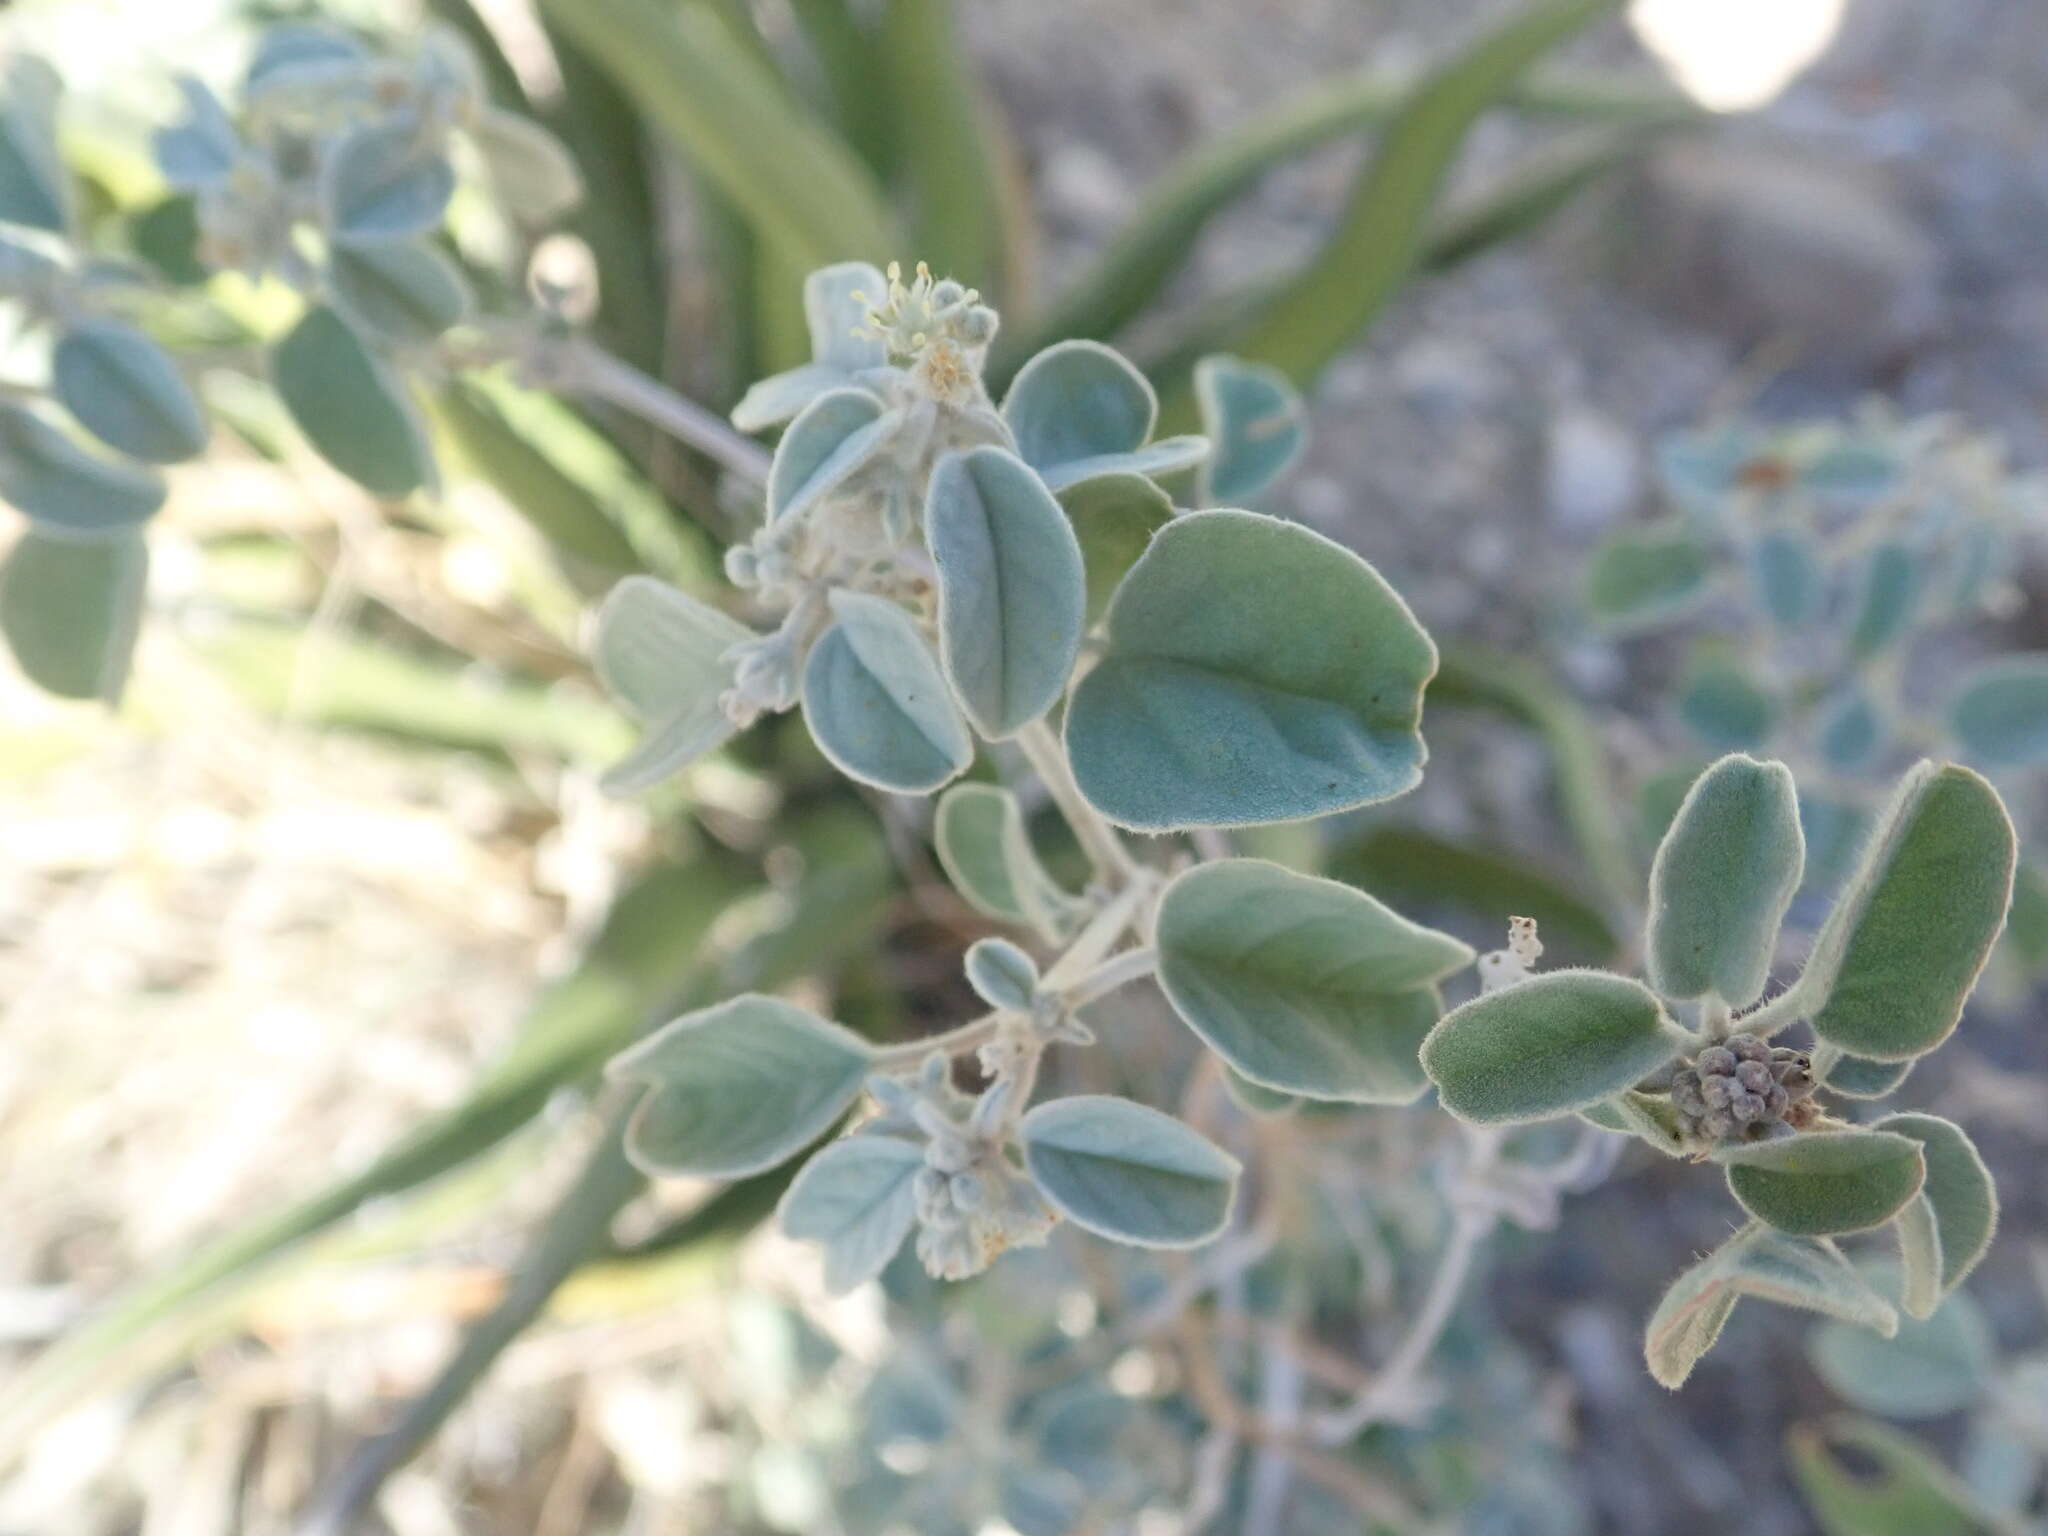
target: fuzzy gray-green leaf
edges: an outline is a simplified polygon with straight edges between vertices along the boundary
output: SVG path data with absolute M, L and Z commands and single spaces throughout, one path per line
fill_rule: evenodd
M 164 482 L 153 472 L 89 452 L 70 437 L 24 407 L 0 403 L 0 497 L 33 522 L 77 535 L 101 536 L 137 527 L 156 513 L 166 497 Z
M 1053 345 L 1030 360 L 1019 372 L 1003 401 L 1002 414 L 1016 441 L 1018 454 L 1057 492 L 1096 476 L 1114 473 L 1164 474 L 1197 464 L 1209 447 L 1202 438 L 1182 437 L 1147 445 L 1158 415 L 1157 397 L 1144 375 L 1113 349 L 1091 340 L 1070 340 Z
M 1061 507 L 1028 465 L 1001 448 L 986 446 L 945 456 L 932 471 L 925 513 L 926 538 L 938 573 L 940 651 L 946 670 L 971 721 L 985 737 L 1002 740 L 1045 713 L 1064 691 L 1078 653 L 1085 620 L 1085 576 L 1081 549 Z
M 882 1135 L 852 1135 L 823 1148 L 800 1169 L 777 1207 L 778 1224 L 787 1237 L 823 1243 L 826 1288 L 839 1295 L 878 1275 L 901 1246 L 915 1221 L 913 1181 L 925 1164 L 921 1146 L 908 1140 Z
M 400 346 L 425 346 L 464 318 L 470 308 L 470 293 L 457 267 L 432 246 L 420 241 L 392 241 L 358 245 L 336 245 L 330 253 L 329 276 L 336 302 L 356 323 L 387 341 Z
M 83 321 L 63 331 L 51 355 L 51 389 L 76 419 L 102 441 L 133 458 L 153 463 L 167 463 L 192 458 L 205 449 L 208 428 L 201 406 L 171 357 L 141 330 L 122 321 L 101 318 Z
M 1219 354 L 1200 359 L 1192 374 L 1204 432 L 1211 444 L 1211 454 L 1199 470 L 1198 485 L 1203 504 L 1239 505 L 1249 501 L 1282 475 L 1302 451 L 1306 438 L 1306 415 L 1301 397 L 1285 374 L 1269 366 Z
M 645 1084 L 648 1091 L 631 1119 L 627 1150 L 639 1166 L 654 1174 L 737 1177 L 775 1166 L 823 1134 L 852 1105 L 873 1062 L 870 1047 L 852 1032 L 771 996 L 747 994 L 677 1019 L 615 1059 L 606 1068 L 610 1077 Z
M 1837 1394 L 1857 1408 L 1904 1420 L 1939 1417 L 1974 1403 L 1990 1384 L 1995 1364 L 1994 1346 L 1983 1315 L 1966 1293 L 1951 1296 L 1927 1319 L 1906 1318 L 1889 1338 L 1837 1322 L 1821 1327 L 1810 1339 L 1809 1350 L 1817 1372 Z M 1874 1287 L 1886 1295 L 1898 1296 L 1902 1280 L 1896 1262 L 1874 1257 L 1862 1265 Z
M 836 622 L 813 646 L 803 676 L 802 699 L 805 718 L 820 748 L 843 772 L 865 783 L 904 793 L 930 793 L 964 770 L 973 757 L 973 744 L 935 658 L 910 616 L 897 605 L 872 595 L 841 588 L 830 598 Z
M 1645 1330 L 1645 1356 L 1652 1375 L 1661 1385 L 1674 1390 L 1684 1383 L 1696 1361 L 1713 1345 L 1737 1302 L 1746 1296 L 1818 1313 L 1887 1335 L 1899 1325 L 1896 1312 L 1829 1240 L 1784 1235 L 1753 1221 L 1676 1278 L 1660 1301 Z
M 410 119 L 361 124 L 334 142 L 321 169 L 319 193 L 323 220 L 329 232 L 339 239 L 373 241 L 421 234 L 440 223 L 454 189 L 453 166 Z
M 381 498 L 399 500 L 432 480 L 433 465 L 425 433 L 400 379 L 370 351 L 353 325 L 330 306 L 312 307 L 272 352 L 271 375 L 278 394 L 312 445 L 330 464 Z
M 1919 1144 L 1909 1137 L 1863 1128 L 1800 1134 L 1724 1148 L 1715 1155 L 1725 1166 L 1730 1189 L 1746 1210 L 1775 1229 L 1797 1235 L 1826 1236 L 1866 1230 L 1886 1222 L 1917 1194 L 1925 1178 L 1925 1164 Z
M 1057 499 L 1072 525 L 1082 553 L 1086 584 L 1086 620 L 1091 626 L 1100 621 L 1107 612 L 1117 586 L 1146 549 L 1155 533 L 1176 515 L 1171 497 L 1149 477 L 1135 472 L 1122 472 L 1089 478 L 1060 492 Z
M 1044 1195 L 1060 1213 L 1092 1232 L 1121 1242 L 1150 1247 L 1191 1247 L 1215 1237 L 1227 1223 L 1235 1194 L 1240 1164 L 1190 1127 L 1151 1107 L 1107 1095 L 1075 1095 L 1040 1104 L 1025 1115 L 1018 1128 L 1027 1168 Z
M 721 612 L 650 577 L 633 576 L 616 584 L 598 613 L 593 659 L 601 681 L 643 721 L 647 733 L 637 748 L 605 774 L 605 787 L 613 793 L 628 793 L 657 783 L 729 737 L 735 728 L 720 706 L 720 695 L 730 684 L 731 668 L 724 655 L 734 646 L 754 637 L 752 631 Z
M 1202 864 L 1176 878 L 1161 900 L 1157 928 L 1160 981 L 1176 1011 L 1235 1072 L 1262 1087 L 1313 1098 L 1389 1104 L 1411 1102 L 1428 1087 L 1416 1056 L 1421 1041 L 1441 1012 L 1434 984 L 1471 963 L 1474 952 L 1458 940 L 1413 923 L 1362 892 L 1259 860 L 1233 859 Z
M 1862 863 L 1826 921 L 1798 987 L 1818 1036 L 1846 1052 L 1879 1061 L 1900 1061 L 1933 1049 L 1951 1033 L 2005 921 L 2017 856 L 2015 834 L 1998 795 L 1982 777 L 1958 765 L 1923 762 L 1908 774 L 1873 833 Z
M 1301 526 L 1239 510 L 1187 514 L 1163 526 L 1120 587 L 1108 615 L 1106 652 L 1071 695 L 1065 739 L 1082 793 L 1113 822 L 1142 831 L 1304 820 L 1391 798 L 1414 787 L 1426 754 L 1419 731 L 1422 690 L 1436 670 L 1436 649 L 1399 596 L 1358 556 Z
M 44 690 L 62 697 L 119 701 L 145 605 L 148 552 L 142 536 L 134 530 L 88 539 L 57 536 L 31 526 L 14 542 L 0 568 L 0 627 L 23 673 Z
M 770 518 L 796 517 L 837 489 L 875 457 L 899 422 L 877 397 L 862 389 L 836 388 L 814 398 L 791 423 L 778 444 L 770 471 L 767 492 Z
M 1587 577 L 1587 606 L 1593 618 L 1612 630 L 1625 632 L 1657 626 L 1678 616 L 1706 595 L 1712 568 L 1707 552 L 1683 526 L 1669 524 L 1624 531 L 1610 538 L 1593 554 Z
M 1989 1249 L 1998 1222 L 1999 1204 L 1995 1184 L 1979 1152 L 1962 1129 L 1946 1119 L 1924 1113 L 1908 1112 L 1888 1116 L 1872 1123 L 1872 1128 L 1910 1137 L 1921 1144 L 1927 1171 L 1920 1198 L 1932 1209 L 1941 1264 L 1938 1278 L 1942 1294 L 1952 1292 L 1964 1281 Z
M 1422 1043 L 1420 1059 L 1448 1111 L 1469 1122 L 1483 1124 L 1534 1121 L 1561 1115 L 1613 1097 L 1674 1058 L 1687 1043 L 1685 1035 L 1666 1018 L 1656 996 L 1638 982 L 1607 972 L 1571 969 L 1544 973 L 1476 998 L 1447 1014 Z
M 1977 667 L 1966 676 L 1949 709 L 1949 725 L 1971 762 L 1985 769 L 2030 768 L 2048 759 L 2048 654 L 2038 653 L 2003 657 Z
M 1056 937 L 1071 900 L 1046 872 L 1031 847 L 1017 800 L 1006 788 L 969 781 L 949 787 L 941 797 L 935 813 L 933 836 L 940 863 L 957 891 L 977 911 L 1000 921 L 1029 925 L 1049 941 Z
M 1784 765 L 1736 754 L 1720 759 L 1695 781 L 1657 851 L 1650 878 L 1650 913 L 1645 945 L 1650 980 L 1667 997 L 1689 1000 L 1712 995 L 1739 1009 L 1755 1001 L 1765 986 L 1783 917 L 1798 889 L 1804 867 L 1794 778 Z

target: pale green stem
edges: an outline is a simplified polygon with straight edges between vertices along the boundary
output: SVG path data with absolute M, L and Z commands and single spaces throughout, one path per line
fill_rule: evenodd
M 996 1035 L 1006 1014 L 996 1010 L 937 1035 L 877 1048 L 873 1054 L 873 1065 L 879 1072 L 917 1066 L 934 1050 L 956 1055 L 984 1044 Z
M 1110 897 L 1073 939 L 1064 953 L 1055 960 L 1043 976 L 1043 984 L 1048 990 L 1061 991 L 1070 988 L 1111 954 L 1121 937 L 1141 918 L 1144 905 L 1151 892 L 1151 881 L 1141 877 Z
M 1106 961 L 1066 991 L 1066 999 L 1070 1007 L 1082 1007 L 1132 982 L 1153 974 L 1157 967 L 1158 953 L 1149 946 L 1125 951 Z
M 1732 1023 L 1742 1032 L 1766 1038 L 1799 1019 L 1807 1013 L 1800 982 L 1795 982 L 1791 987 L 1766 1003 L 1736 1018 Z
M 768 452 L 717 414 L 693 402 L 664 383 L 580 338 L 563 344 L 556 350 L 546 350 L 536 364 L 537 371 L 554 387 L 603 401 L 639 418 L 714 459 L 731 472 L 757 484 L 765 485 L 771 460 Z
M 1017 734 L 1016 743 L 1071 827 L 1100 878 L 1115 885 L 1126 885 L 1143 872 L 1112 826 L 1083 797 L 1073 779 L 1062 746 L 1044 721 L 1035 721 Z

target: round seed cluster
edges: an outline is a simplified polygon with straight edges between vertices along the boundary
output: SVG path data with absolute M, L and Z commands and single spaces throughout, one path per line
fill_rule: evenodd
M 1705 1048 L 1690 1066 L 1680 1068 L 1673 1080 L 1670 1095 L 1688 1133 L 1706 1141 L 1761 1140 L 1778 1122 L 1800 1127 L 1811 1118 L 1811 1098 L 1815 1085 L 1806 1055 L 1785 1047 L 1773 1047 L 1752 1035 L 1734 1035 L 1723 1043 Z

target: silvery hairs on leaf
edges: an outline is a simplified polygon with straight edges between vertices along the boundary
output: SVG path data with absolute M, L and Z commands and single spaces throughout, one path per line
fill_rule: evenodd
M 1018 1128 L 1027 1168 L 1046 1197 L 1066 1217 L 1098 1235 L 1143 1247 L 1184 1247 L 1200 1245 L 1218 1235 L 1229 1220 L 1239 1172 L 1239 1163 L 1181 1121 L 1147 1106 L 1111 1096 L 1079 1095 L 1048 1101 L 1027 1112 Z
M 1306 443 L 1306 412 L 1299 394 L 1285 374 L 1270 366 L 1220 354 L 1199 359 L 1192 374 L 1205 434 L 1213 449 L 1198 471 L 1198 494 L 1202 504 L 1238 505 L 1248 502 L 1288 470 Z
M 1421 1044 L 1421 1063 L 1438 1088 L 1442 1106 L 1460 1119 L 1479 1124 L 1511 1124 L 1551 1118 L 1610 1099 L 1677 1057 L 1691 1039 L 1666 1017 L 1656 994 L 1632 979 L 1602 971 L 1569 969 L 1539 974 L 1474 999 L 1444 1016 Z
M 1018 453 L 1055 492 L 1100 475 L 1133 472 L 1159 476 L 1195 466 L 1208 453 L 1209 443 L 1198 436 L 1177 437 L 1147 444 L 1158 416 L 1157 396 L 1143 374 L 1113 349 L 1092 340 L 1068 340 L 1043 350 L 1019 369 L 1000 410 L 1016 442 Z
M 874 459 L 902 422 L 901 414 L 887 410 L 880 399 L 863 389 L 841 387 L 816 396 L 784 432 L 771 463 L 767 489 L 767 504 L 770 520 L 795 519 L 820 503 Z
M 925 510 L 925 535 L 938 572 L 940 654 L 956 694 L 978 732 L 990 739 L 1004 739 L 1045 714 L 1063 693 L 1079 651 L 1085 619 L 1086 592 L 1082 553 L 1063 510 L 1035 473 L 1016 456 L 992 445 L 946 455 L 933 470 Z
M 1175 878 L 1161 898 L 1157 924 L 1160 982 L 1175 1010 L 1238 1075 L 1263 1088 L 1313 1098 L 1389 1104 L 1413 1102 L 1429 1086 L 1417 1059 L 1418 1046 L 1441 1012 L 1434 985 L 1475 959 L 1469 945 L 1409 921 L 1359 890 L 1258 860 L 1230 859 L 1200 865 Z
M 1437 650 L 1398 594 L 1360 557 L 1309 529 L 1260 514 L 1225 510 L 1186 514 L 1164 525 L 1125 578 L 1110 607 L 1104 655 L 1074 689 L 1065 720 L 1065 738 L 1077 782 L 1090 802 L 1115 824 L 1147 832 L 1303 820 L 1392 798 L 1418 783 L 1426 754 L 1419 728 L 1424 688 L 1437 669 Z
M 879 338 L 857 333 L 864 323 L 869 305 L 879 301 L 889 287 L 883 272 L 869 263 L 849 262 L 820 268 L 805 278 L 804 306 L 812 353 L 812 362 L 752 384 L 730 415 L 736 428 L 753 433 L 792 419 L 820 394 L 849 385 L 860 372 L 887 364 L 886 348 Z
M 1695 999 L 1711 995 L 1738 1009 L 1753 1003 L 1764 990 L 1783 917 L 1799 887 L 1805 857 L 1793 777 L 1786 765 L 1735 754 L 1720 759 L 1696 780 L 1656 853 L 1650 879 L 1650 913 L 1645 946 L 1650 981 L 1668 998 Z
M 2003 927 L 2011 898 L 2017 853 L 2013 827 L 1996 792 L 1980 775 L 1958 765 L 1923 762 L 1907 774 L 1871 835 L 1861 866 L 1834 905 L 1797 987 L 1819 1038 L 1854 1055 L 1878 1061 L 1904 1060 L 1931 1050 L 1950 1035 Z
M 883 1135 L 857 1134 L 843 1138 L 817 1153 L 800 1169 L 778 1205 L 778 1223 L 788 1237 L 822 1243 L 826 1286 L 834 1294 L 841 1294 L 878 1275 L 899 1250 L 915 1222 L 914 1182 L 926 1164 L 921 1146 L 911 1140 Z
M 648 576 L 633 576 L 620 581 L 607 596 L 597 615 L 593 659 L 601 681 L 637 715 L 647 729 L 641 744 L 605 774 L 604 786 L 613 793 L 628 793 L 655 784 L 728 739 L 736 729 L 719 702 L 733 671 L 725 656 L 736 645 L 753 638 L 753 632 L 721 612 Z
M 681 1017 L 612 1060 L 606 1070 L 610 1078 L 646 1084 L 647 1092 L 628 1124 L 627 1152 L 649 1173 L 734 1178 L 772 1168 L 823 1135 L 853 1104 L 872 1065 L 874 1052 L 857 1034 L 779 999 L 758 994 L 746 994 Z
M 879 788 L 914 794 L 933 792 L 966 769 L 973 757 L 973 744 L 937 662 L 910 614 L 885 598 L 839 588 L 829 598 L 836 622 L 813 645 L 803 673 L 802 702 L 805 719 L 821 750 L 844 774 Z

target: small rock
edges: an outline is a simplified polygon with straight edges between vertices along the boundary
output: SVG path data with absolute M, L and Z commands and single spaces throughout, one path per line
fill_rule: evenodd
M 1574 405 L 1563 408 L 1552 421 L 1547 435 L 1545 459 L 1545 497 L 1551 519 L 1560 529 L 1580 533 L 1594 532 L 1619 520 L 1630 511 L 1642 492 L 1642 460 L 1634 436 L 1609 416 L 1588 407 Z
M 1692 322 L 1714 328 L 1747 345 L 1787 338 L 1800 346 L 1802 360 L 1875 367 L 1930 338 L 1942 319 L 1940 249 L 1884 180 L 1856 166 L 1774 147 L 1752 149 L 1693 142 L 1667 149 L 1648 169 L 1637 208 L 1638 266 L 1654 297 Z

